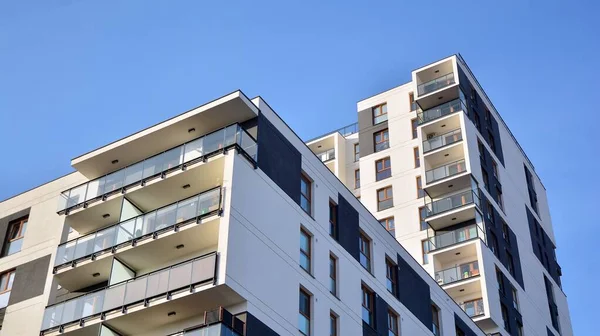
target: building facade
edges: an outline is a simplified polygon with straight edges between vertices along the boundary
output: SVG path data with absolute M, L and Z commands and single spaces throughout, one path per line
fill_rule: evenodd
M 201 335 L 254 336 L 289 335 L 405 335 L 484 336 L 484 332 L 403 246 L 381 225 L 378 220 L 335 175 L 259 96 L 251 100 L 239 90 L 71 160 L 75 172 L 0 202 L 1 259 L 0 335 L 19 336 L 47 335 L 58 336 Z M 340 162 L 338 177 L 353 163 Z M 558 310 L 562 319 L 561 297 L 556 293 Z M 342 146 L 348 138 L 335 136 Z M 546 223 L 533 214 L 540 226 Z M 480 254 L 484 246 L 477 245 Z
M 555 255 L 555 241 L 545 188 L 536 174 L 533 166 L 460 55 L 455 55 L 412 71 L 412 81 L 357 102 L 358 123 L 306 142 L 308 146 L 354 193 L 369 210 L 485 332 L 506 335 L 573 335 L 566 297 L 561 288 L 561 270 Z

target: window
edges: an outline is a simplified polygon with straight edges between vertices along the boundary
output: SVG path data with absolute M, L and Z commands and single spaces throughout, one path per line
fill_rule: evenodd
M 413 151 L 414 159 L 414 166 L 415 168 L 419 168 L 420 166 L 420 160 L 419 149 L 418 147 L 414 147 Z
M 416 118 L 411 120 L 412 138 L 413 139 L 417 139 L 418 135 L 417 129 L 418 123 Z
M 337 234 L 337 204 L 336 204 L 331 200 L 330 199 L 329 206 L 329 219 L 330 227 L 329 232 L 330 236 L 337 240 L 338 235 Z
M 371 258 L 370 243 L 371 243 L 369 238 L 368 238 L 361 232 L 359 235 L 360 258 L 360 262 L 363 267 L 368 271 L 370 272 L 371 270 L 371 262 L 370 264 Z
M 522 336 L 524 335 L 523 330 L 523 326 L 518 320 L 517 323 L 517 336 Z
M 440 322 L 440 314 L 439 309 L 436 305 L 432 303 L 431 307 L 432 311 L 432 315 L 433 319 L 432 320 L 433 324 L 432 327 L 433 333 L 435 336 L 439 336 L 441 335 Z
M 498 181 L 500 180 L 499 177 L 498 168 L 496 162 L 492 160 L 492 169 L 493 175 Z
M 496 152 L 496 146 L 494 138 L 492 133 L 488 130 L 488 142 L 491 149 L 495 154 Z
M 484 157 L 485 150 L 484 146 L 480 140 L 478 138 L 477 140 L 478 150 L 479 152 L 480 160 L 483 164 L 485 161 L 485 155 Z
M 395 235 L 395 227 L 394 216 L 382 219 L 379 221 L 381 225 L 385 227 L 387 231 L 391 233 L 394 237 Z
M 496 256 L 497 257 L 499 258 L 499 249 L 497 239 L 494 233 L 490 231 L 489 236 L 489 247 Z
M 380 105 L 379 105 L 372 108 L 373 121 L 373 125 L 375 125 L 385 121 L 388 120 L 387 109 L 387 104 L 385 103 Z
M 428 224 L 425 219 L 426 219 L 427 215 L 427 208 L 425 207 L 419 207 L 418 211 L 419 211 L 420 228 L 422 231 L 428 229 Z
M 508 311 L 506 307 L 503 303 L 500 303 L 501 305 L 502 318 L 504 323 L 504 327 L 506 331 L 510 333 L 510 324 L 508 315 Z
M 511 254 L 507 251 L 506 252 L 507 264 L 506 266 L 510 274 L 514 277 L 515 277 L 515 270 L 513 258 Z
M 518 293 L 515 287 L 513 286 L 511 286 L 511 290 L 513 299 L 513 306 L 518 312 L 519 310 Z
M 311 295 L 301 288 L 299 292 L 299 306 L 298 327 L 300 332 L 305 335 L 310 336 L 310 328 L 311 320 L 310 316 L 311 306 Z
M 487 172 L 483 166 L 481 168 L 482 174 L 482 178 L 484 183 L 485 189 L 490 193 L 489 180 Z
M 355 189 L 361 188 L 360 187 L 360 169 L 356 169 L 354 173 L 355 184 L 354 185 Z
M 336 314 L 332 311 L 330 313 L 330 336 L 338 336 L 338 324 L 337 320 L 338 318 Z
M 388 336 L 398 336 L 399 334 L 398 318 L 397 314 L 390 310 L 388 310 L 388 327 L 389 333 L 388 331 Z
M 330 293 L 334 295 L 335 296 L 337 296 L 337 259 L 334 255 L 330 254 L 330 271 L 329 269 L 330 277 Z
M 502 231 L 504 240 L 510 245 L 510 230 L 507 224 L 503 221 L 502 222 Z
M 425 265 L 429 263 L 428 254 L 430 251 L 430 244 L 429 240 L 424 240 L 423 239 L 422 244 L 423 263 Z
M 421 176 L 417 176 L 416 179 L 417 193 L 417 197 L 420 198 L 421 198 L 425 196 L 425 192 L 424 191 L 422 188 L 422 180 Z
M 383 130 L 375 133 L 374 136 L 374 142 L 375 144 L 374 151 L 377 152 L 384 150 L 388 148 L 389 148 L 389 137 L 388 128 Z
M 415 101 L 414 100 L 414 93 L 412 92 L 410 92 L 409 95 L 410 111 L 416 111 L 417 109 L 417 105 Z
M 363 321 L 369 325 L 369 326 L 374 327 L 373 319 L 374 305 L 374 295 L 372 291 L 366 287 L 367 286 L 362 285 L 362 317 Z
M 311 273 L 311 241 L 312 237 L 305 229 L 301 229 L 300 236 L 300 265 L 303 269 L 309 273 Z
M 485 111 L 485 118 L 487 123 L 491 126 L 491 119 L 492 119 L 490 111 L 487 108 Z
M 502 192 L 497 186 L 496 188 L 496 201 L 502 210 L 504 211 L 504 207 L 503 200 Z
M 455 326 L 456 328 L 456 336 L 466 336 L 464 332 L 457 326 Z
M 499 290 L 502 295 L 505 295 L 505 291 L 503 275 L 501 271 L 496 267 L 496 274 L 497 282 Z
M 492 223 L 494 223 L 494 215 L 493 217 L 494 210 L 492 205 L 489 201 L 485 201 L 488 203 L 486 204 L 487 210 L 487 216 L 488 220 Z
M 391 162 L 390 157 L 386 157 L 375 162 L 376 168 L 376 181 L 378 181 L 391 177 Z
M 20 251 L 23 243 L 24 234 L 25 234 L 28 222 L 28 217 L 26 217 L 15 221 L 9 224 L 8 234 L 6 238 L 5 250 L 3 252 L 3 256 L 7 256 L 11 255 Z
M 389 186 L 378 190 L 377 191 L 378 211 L 380 211 L 393 207 L 393 193 L 392 186 Z
M 8 304 L 10 294 L 14 280 L 15 275 L 15 271 L 11 270 L 0 275 L 0 308 L 5 308 Z
M 301 176 L 301 200 L 300 204 L 302 208 L 307 214 L 311 215 L 311 206 L 312 190 L 311 192 L 312 183 L 307 176 L 303 173 Z
M 360 155 L 360 148 L 359 143 L 355 143 L 357 144 L 354 144 L 354 160 L 355 162 L 359 161 Z
M 395 263 L 388 258 L 386 258 L 386 286 L 387 290 L 395 296 L 397 296 L 397 267 Z

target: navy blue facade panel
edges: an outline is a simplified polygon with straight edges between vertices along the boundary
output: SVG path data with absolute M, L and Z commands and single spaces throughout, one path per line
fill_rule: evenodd
M 522 317 L 520 313 L 515 306 L 514 302 L 513 293 L 511 289 L 511 282 L 505 274 L 500 271 L 502 279 L 503 285 L 503 289 L 499 289 L 500 301 L 507 309 L 510 328 L 509 333 L 514 336 L 518 336 L 518 324 L 522 325 Z
M 375 301 L 375 324 L 378 336 L 388 336 L 388 313 L 389 307 L 387 303 L 383 298 L 376 294 Z
M 279 334 L 274 331 L 253 315 L 247 312 L 246 317 L 246 332 L 245 336 L 279 336 Z
M 466 336 L 477 336 L 477 333 L 470 328 L 455 312 L 454 315 L 456 329 L 462 331 L 462 333 Z
M 420 277 L 415 270 L 411 268 L 405 260 L 398 254 L 397 256 L 398 274 L 398 281 L 400 290 L 398 294 L 399 301 L 429 329 L 432 330 L 433 319 L 431 305 L 430 287 L 423 278 Z
M 547 327 L 547 335 L 550 336 L 555 336 L 553 332 Z
M 525 206 L 528 220 L 533 251 L 536 256 L 544 267 L 560 287 L 561 285 L 561 281 L 560 277 L 562 273 L 559 265 L 556 259 L 555 247 L 550 238 L 527 206 Z
M 378 336 L 377 332 L 370 326 L 365 322 L 363 320 L 362 323 L 363 336 Z
M 351 255 L 358 261 L 360 262 L 359 238 L 359 212 L 340 194 L 338 194 L 338 232 L 337 232 L 339 244 Z
M 258 120 L 258 151 L 259 155 L 258 162 L 258 167 L 274 182 L 291 198 L 298 204 L 300 204 L 301 170 L 301 154 L 262 113 L 259 113 Z

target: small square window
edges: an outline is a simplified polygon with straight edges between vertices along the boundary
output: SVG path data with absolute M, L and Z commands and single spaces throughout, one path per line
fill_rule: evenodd
M 379 221 L 381 225 L 385 227 L 387 231 L 391 233 L 394 237 L 395 235 L 395 229 L 394 216 L 382 219 Z
M 21 251 L 22 246 L 28 222 L 28 217 L 25 217 L 18 220 L 14 221 L 9 224 L 8 233 L 5 244 L 4 250 L 2 256 L 8 256 Z
M 386 149 L 389 148 L 389 134 L 388 129 L 385 129 L 374 133 L 374 152 L 378 152 Z
M 393 193 L 392 186 L 390 186 L 377 190 L 377 197 L 378 211 L 380 211 L 393 207 Z
M 378 181 L 391 177 L 391 162 L 390 157 L 386 157 L 375 162 L 376 168 L 376 181 Z
M 373 121 L 373 125 L 375 125 L 388 120 L 387 108 L 387 104 L 385 102 L 384 104 L 378 105 L 372 108 Z

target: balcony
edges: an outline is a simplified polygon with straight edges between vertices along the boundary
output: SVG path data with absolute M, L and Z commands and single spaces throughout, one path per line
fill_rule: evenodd
M 467 314 L 471 318 L 480 316 L 485 314 L 484 307 L 483 299 L 479 297 L 479 299 L 472 300 L 461 303 L 459 305 Z
M 214 284 L 216 271 L 217 254 L 215 252 L 199 257 L 159 270 L 99 289 L 84 295 L 56 304 L 49 306 L 45 309 L 41 330 L 43 335 L 76 330 L 90 325 L 113 320 L 117 321 L 121 317 L 126 318 L 134 314 L 138 314 L 145 310 L 149 310 L 160 305 L 167 305 L 174 300 L 185 300 L 196 293 L 201 293 L 205 286 Z M 153 316 L 150 312 L 145 320 L 150 324 Z
M 433 251 L 438 250 L 461 243 L 477 238 L 485 240 L 485 236 L 481 228 L 476 224 L 472 224 L 472 225 L 438 234 L 429 238 L 430 246 L 430 250 Z
M 458 142 L 462 140 L 462 133 L 460 128 L 455 130 L 451 131 L 441 135 L 429 138 L 423 142 L 423 150 L 424 154 L 432 151 Z
M 245 323 L 233 315 L 223 308 L 220 308 L 212 311 L 208 311 L 204 313 L 204 322 L 203 324 L 188 328 L 180 332 L 167 335 L 170 336 L 245 336 Z
M 329 161 L 335 159 L 335 149 L 333 148 L 326 151 L 316 154 L 323 163 L 324 161 L 324 163 Z
M 466 107 L 460 98 L 458 98 L 453 100 L 426 110 L 422 112 L 418 113 L 418 124 L 421 125 L 429 122 L 460 111 L 467 111 Z
M 242 155 L 255 164 L 257 159 L 257 145 L 255 140 L 244 130 L 237 123 L 191 141 L 139 162 L 133 164 L 111 173 L 63 192 L 59 197 L 58 214 L 66 214 L 75 209 L 88 206 L 94 203 L 104 201 L 112 195 L 124 194 L 136 186 L 143 186 L 150 181 L 156 179 L 162 179 L 175 172 L 185 170 L 188 166 L 200 162 L 204 162 L 209 158 L 232 148 L 238 149 Z
M 457 161 L 446 164 L 430 170 L 426 171 L 426 183 L 430 184 L 437 181 L 442 180 L 455 175 L 465 172 L 467 167 L 464 159 L 462 159 Z
M 479 276 L 479 270 L 478 261 L 474 261 L 447 269 L 441 271 L 435 272 L 435 278 L 439 285 L 446 285 L 450 284 L 471 278 Z
M 455 80 L 454 73 L 452 72 L 421 84 L 418 87 L 418 94 L 420 97 L 451 85 L 455 84 Z
M 427 217 L 431 217 L 436 216 L 442 213 L 456 209 L 470 204 L 474 204 L 479 206 L 480 202 L 478 191 L 474 190 L 468 190 L 464 191 L 438 199 L 426 204 L 427 213 Z

